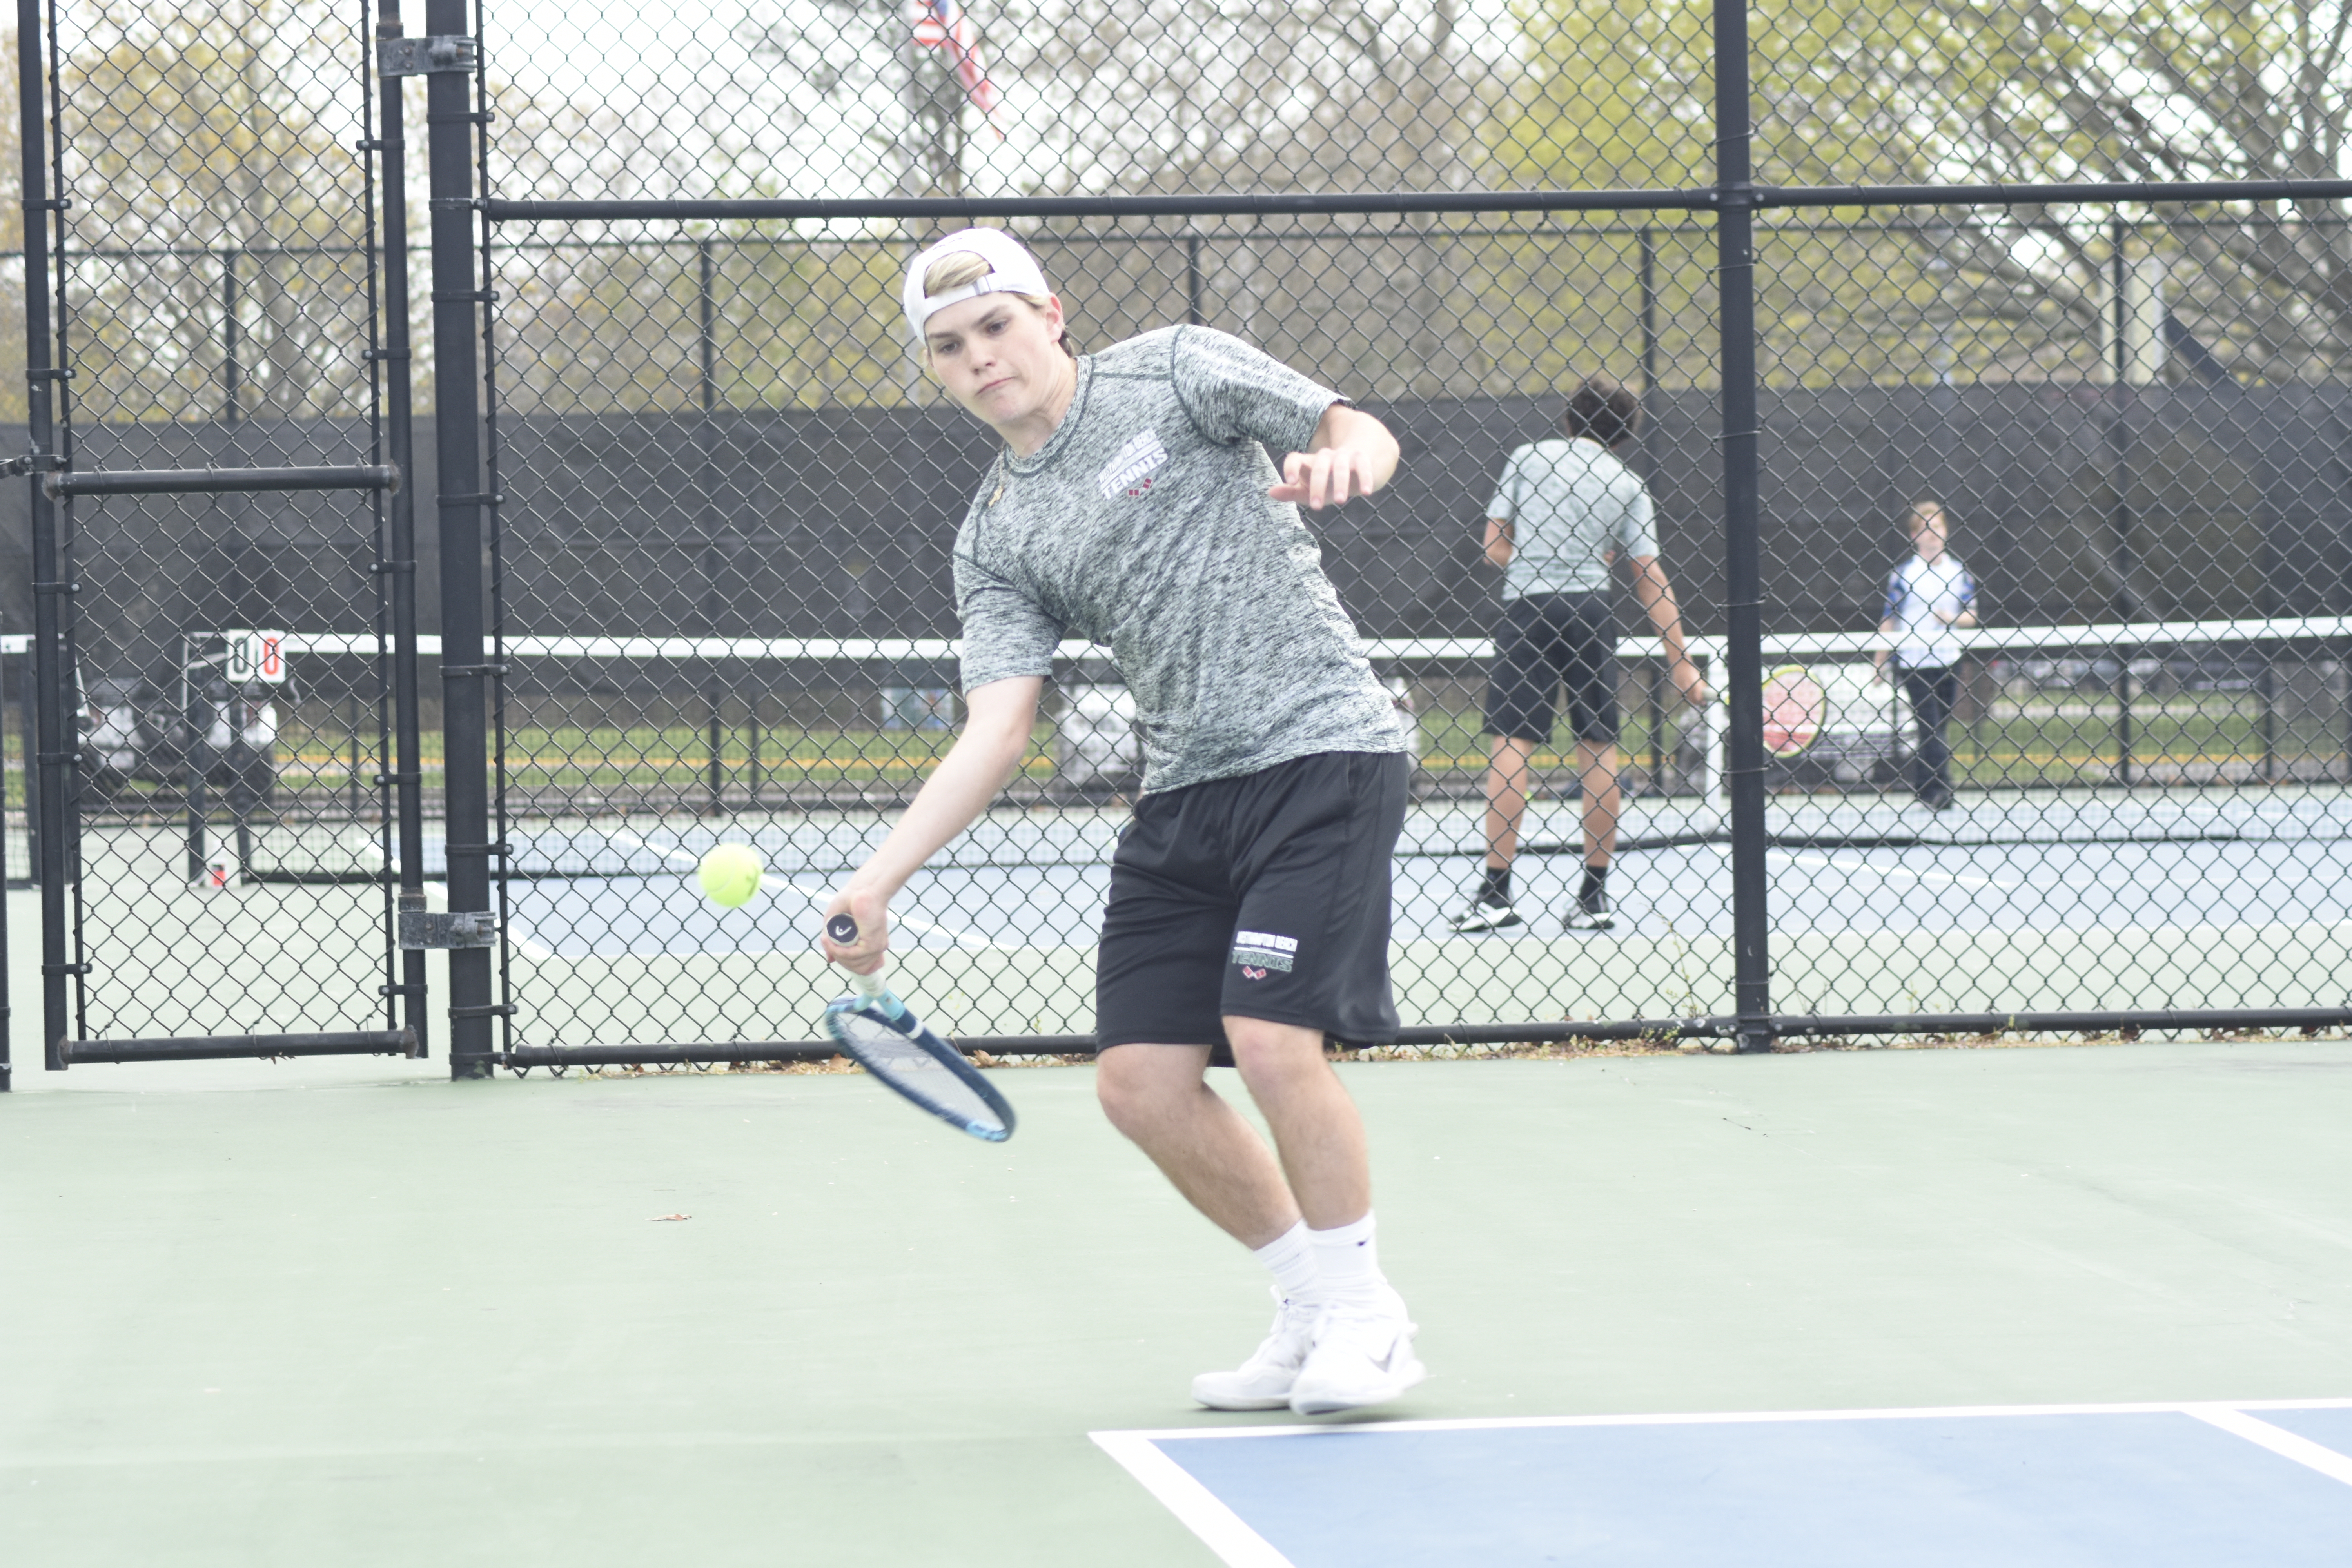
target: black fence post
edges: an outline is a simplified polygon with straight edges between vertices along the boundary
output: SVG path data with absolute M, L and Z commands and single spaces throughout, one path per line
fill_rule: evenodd
M 701 412 L 707 418 L 715 412 L 716 394 L 715 268 L 714 241 L 707 237 L 697 240 L 698 273 L 698 401 Z
M 1657 334 L 1656 242 L 1654 226 L 1645 223 L 1638 229 L 1643 422 L 1640 436 L 1644 480 L 1654 481 L 1657 472 L 1655 433 L 1658 425 L 1657 391 L 1658 338 Z M 1647 742 L 1647 791 L 1662 795 L 1665 792 L 1664 762 L 1666 752 L 1662 738 L 1664 718 L 1661 682 L 1666 678 L 1664 662 L 1651 661 L 1644 680 L 1644 721 Z
M 698 365 L 698 486 L 700 491 L 706 567 L 706 621 L 709 636 L 721 636 L 720 613 L 724 594 L 720 579 L 727 562 L 718 537 L 720 526 L 715 466 L 716 353 L 714 242 L 707 237 L 697 240 Z M 706 814 L 715 817 L 722 814 L 725 777 L 722 712 L 727 684 L 721 662 L 713 658 L 706 671 L 707 746 Z
M 1656 390 L 1659 344 L 1657 326 L 1658 296 L 1655 274 L 1657 250 L 1654 228 L 1646 223 L 1639 230 L 1639 266 L 1641 356 L 1645 399 Z M 1653 420 L 1656 410 L 1650 410 Z
M 2131 366 L 2127 331 L 2129 310 L 2126 226 L 2119 219 L 2112 225 L 2110 327 L 2113 415 L 2109 428 L 2115 487 L 2112 523 L 2115 534 L 2111 569 L 2116 579 L 2112 600 L 2116 620 L 2127 624 L 2137 618 L 2139 609 L 2132 580 L 2137 569 L 2130 497 L 2131 469 L 2131 416 L 2134 400 L 2129 379 Z M 2114 649 L 2116 664 L 2118 783 L 2127 790 L 2133 785 L 2134 728 L 2129 647 Z
M 1199 235 L 1187 235 L 1185 241 L 1187 318 L 1189 325 L 1205 325 L 1201 262 L 1201 240 Z
M 69 714 L 79 710 L 68 700 L 75 687 L 66 666 L 62 596 L 67 591 L 56 508 L 37 470 L 29 479 L 28 509 L 35 607 L 34 673 L 36 750 L 26 762 L 37 773 L 39 881 L 41 885 L 44 1066 L 51 1071 L 65 1068 L 64 1042 L 70 1027 L 67 910 L 68 845 L 66 815 L 70 795 Z M 20 127 L 24 205 L 24 283 L 26 321 L 27 423 L 31 452 L 55 459 L 55 389 L 63 372 L 54 364 L 50 251 L 51 216 L 59 206 L 49 192 L 44 68 L 47 33 L 39 0 L 18 0 Z
M 0 834 L 0 1093 L 13 1089 L 13 1021 L 8 972 L 12 961 L 9 948 L 5 893 L 8 881 L 4 832 Z M 33 816 L 31 750 L 27 747 L 25 764 L 26 820 L 29 828 Z M 0 669 L 7 669 L 11 661 L 0 653 Z M 37 851 L 28 833 L 28 853 L 37 855 Z M 18 690 L 24 691 L 27 686 L 19 677 Z M 5 811 L 0 811 L 0 825 L 5 825 Z
M 0 863 L 0 1094 L 13 1089 L 13 1022 L 8 971 L 11 965 L 5 894 L 6 879 L 5 863 Z M 5 846 L 0 846 L 0 862 L 5 862 Z
M 1759 416 L 1757 384 L 1754 222 L 1756 193 L 1751 182 L 1748 42 L 1746 0 L 1717 0 L 1714 5 L 1717 179 L 1718 275 L 1727 629 L 1724 684 L 1729 710 L 1726 772 L 1732 844 L 1733 926 L 1738 1049 L 1768 1050 L 1772 1042 L 1770 1019 L 1768 883 L 1762 723 Z
M 454 912 L 490 911 L 490 858 L 504 848 L 489 842 L 486 693 L 491 674 L 485 661 L 484 510 L 477 307 L 488 304 L 475 268 L 471 71 L 443 68 L 426 72 L 432 291 L 436 375 L 436 421 L 443 637 L 444 738 L 448 909 Z M 491 948 L 469 946 L 448 951 L 451 1078 L 488 1078 L 494 1068 Z M 467 35 L 466 0 L 426 0 L 425 32 L 435 38 Z
M 186 875 L 192 886 L 205 881 L 208 874 L 209 849 L 207 783 L 213 759 L 209 738 L 213 710 L 202 677 L 189 667 L 194 663 L 192 638 L 181 638 L 182 686 L 182 717 L 189 737 L 184 770 Z
M 25 790 L 25 814 L 27 829 L 27 885 L 38 887 L 41 878 L 41 831 L 37 730 L 37 700 L 34 654 L 29 647 L 15 670 Z
M 747 781 L 748 802 L 750 808 L 756 811 L 760 806 L 762 784 L 762 752 L 764 738 L 758 683 L 754 682 L 746 696 L 748 725 Z
M 2346 642 L 2336 652 L 2336 675 L 2343 685 L 2343 700 L 2336 704 L 2336 738 L 2340 763 L 2326 770 L 2326 777 L 2352 784 L 2352 642 Z
M 396 822 L 397 909 L 409 913 L 425 910 L 420 719 L 418 680 L 415 517 L 409 263 L 406 225 L 403 78 L 379 75 L 381 185 L 387 457 L 410 479 L 387 498 L 388 560 L 393 646 L 394 722 L 393 805 Z M 416 1037 L 419 1056 L 426 1054 L 430 1040 L 426 956 L 421 949 L 402 949 L 399 990 L 403 1000 L 402 1021 Z M 379 0 L 378 38 L 403 37 L 398 0 Z
M 239 251 L 235 247 L 226 247 L 221 251 L 224 366 L 223 373 L 224 422 L 233 425 L 239 421 L 241 410 L 241 386 L 238 258 Z

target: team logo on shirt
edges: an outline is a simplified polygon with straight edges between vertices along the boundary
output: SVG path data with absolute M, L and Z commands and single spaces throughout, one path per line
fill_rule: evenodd
M 1121 447 L 1097 477 L 1098 489 L 1107 500 L 1142 496 L 1150 489 L 1150 475 L 1168 459 L 1168 454 L 1155 430 L 1144 428 Z
M 1264 979 L 1267 971 L 1292 972 L 1298 944 L 1297 939 L 1278 934 L 1238 930 L 1235 934 L 1231 962 L 1241 966 L 1245 979 Z

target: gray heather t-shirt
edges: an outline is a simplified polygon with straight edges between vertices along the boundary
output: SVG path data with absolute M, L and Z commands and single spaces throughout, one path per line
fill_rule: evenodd
M 1513 552 L 1506 571 L 1505 597 L 1517 598 L 1534 594 L 1598 592 L 1610 587 L 1608 553 L 1613 550 L 1630 557 L 1657 554 L 1652 500 L 1639 477 L 1597 441 L 1549 439 L 1517 447 L 1511 453 L 1486 515 L 1513 522 Z
M 1375 676 L 1295 506 L 1267 499 L 1279 476 L 1266 450 L 1302 451 L 1337 395 L 1234 338 L 1202 327 L 1154 331 L 1078 361 L 1072 407 L 1043 449 L 1024 458 L 1005 450 L 985 476 L 957 536 L 953 562 L 965 691 L 1003 679 L 1049 674 L 1058 641 L 1068 636 L 1106 645 L 1133 695 L 1144 750 L 1146 794 L 1249 773 L 1322 752 L 1401 752 L 1407 742 L 1391 697 Z

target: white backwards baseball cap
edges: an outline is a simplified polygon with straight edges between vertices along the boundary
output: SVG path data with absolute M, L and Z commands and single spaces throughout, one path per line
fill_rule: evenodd
M 971 227 L 948 236 L 919 252 L 909 264 L 902 288 L 902 301 L 910 334 L 918 344 L 922 343 L 927 319 L 940 310 L 992 292 L 1010 292 L 1041 295 L 1052 294 L 1040 264 L 1026 247 L 1010 235 L 995 228 Z M 926 296 L 922 281 L 932 264 L 946 256 L 959 253 L 975 254 L 987 262 L 991 270 L 977 279 L 936 296 Z

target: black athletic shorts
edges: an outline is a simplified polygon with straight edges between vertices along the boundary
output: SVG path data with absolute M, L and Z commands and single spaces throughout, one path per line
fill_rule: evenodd
M 1387 1042 L 1398 1027 L 1388 965 L 1392 852 L 1403 821 L 1412 763 L 1401 753 L 1333 752 L 1307 756 L 1252 773 L 1142 796 L 1115 853 L 1097 964 L 1097 1047 L 1143 1042 L 1211 1046 L 1215 1065 L 1233 1065 L 1222 1019 L 1234 1015 L 1316 1028 L 1352 1045 Z
M 1486 733 L 1541 743 L 1550 740 L 1557 712 L 1556 695 L 1563 684 L 1577 741 L 1613 743 L 1619 733 L 1618 681 L 1614 618 L 1607 593 L 1530 595 L 1509 602 L 1497 635 L 1486 708 Z

